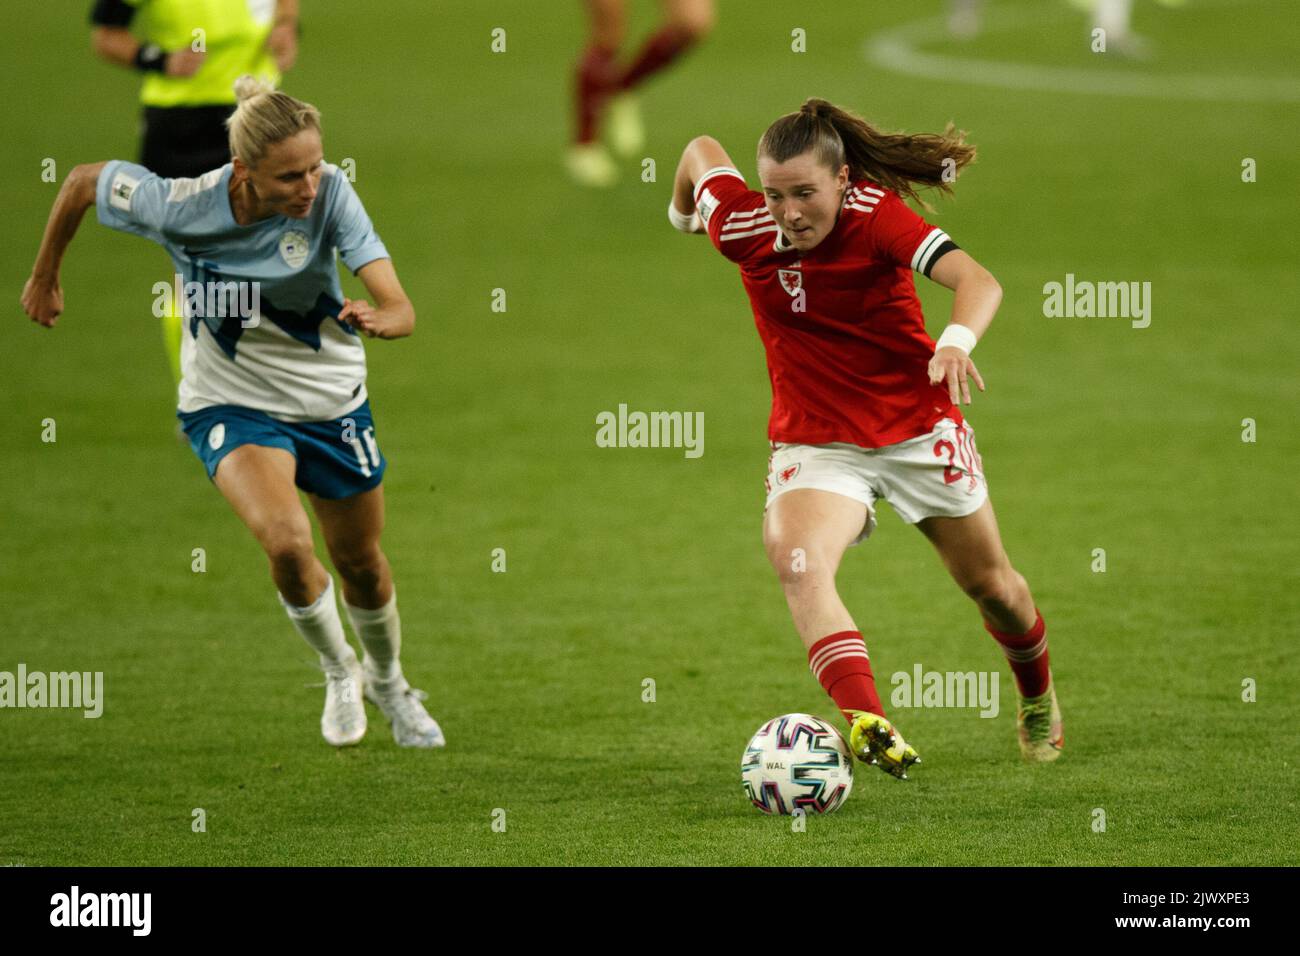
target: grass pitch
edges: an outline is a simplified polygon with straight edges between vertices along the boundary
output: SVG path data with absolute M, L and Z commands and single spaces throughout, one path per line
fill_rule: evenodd
M 400 751 L 376 710 L 363 745 L 337 753 L 319 739 L 319 672 L 278 605 L 261 553 L 172 431 L 173 397 L 149 288 L 171 270 L 161 249 L 85 221 L 63 268 L 66 312 L 52 332 L 29 324 L 17 304 L 54 191 L 39 170 L 136 154 L 135 78 L 92 60 L 81 15 L 47 4 L 1 40 L 12 111 L 0 160 L 8 324 L 0 354 L 7 406 L 0 488 L 0 669 L 104 671 L 106 708 L 97 721 L 66 710 L 0 710 L 0 864 L 156 864 L 1296 864 L 1297 584 L 1293 336 L 1300 290 L 1291 222 L 1299 192 L 1289 137 L 1296 104 L 1268 94 L 1213 100 L 1169 96 L 1169 76 L 1294 80 L 1298 34 L 1282 0 L 1137 8 L 1153 57 L 1137 64 L 1089 53 L 1081 19 L 1063 4 L 1003 3 L 983 38 L 926 41 L 924 53 L 1114 76 L 1158 92 L 1133 96 L 1011 88 L 889 71 L 865 59 L 869 37 L 944 10 L 938 2 L 863 8 L 725 2 L 708 43 L 644 91 L 654 183 L 632 162 L 617 190 L 586 193 L 563 176 L 570 76 L 584 29 L 578 4 L 491 3 L 435 13 L 423 0 L 389 0 L 384 17 L 350 16 L 346 4 L 308 11 L 302 55 L 285 88 L 323 109 L 327 159 L 355 158 L 358 189 L 418 310 L 414 338 L 367 344 L 378 438 L 389 460 L 387 552 L 397 573 L 406 669 L 449 737 L 445 753 Z M 970 408 L 1006 545 L 1045 614 L 1069 746 L 1058 764 L 1027 768 L 1016 753 L 1013 688 L 999 653 L 923 538 L 883 508 L 877 534 L 845 557 L 839 587 L 865 634 L 882 691 L 895 671 L 1002 669 L 1001 715 L 985 721 L 970 710 L 890 710 L 925 762 L 905 784 L 862 766 L 846 808 L 797 832 L 744 802 L 737 763 L 748 735 L 775 713 L 835 711 L 812 677 L 760 542 L 769 389 L 761 349 L 735 268 L 700 238 L 675 234 L 663 216 L 675 161 L 692 135 L 716 135 L 754 182 L 753 147 L 766 124 L 810 95 L 826 96 L 891 129 L 967 128 L 980 157 L 932 218 L 1001 280 L 1005 303 L 975 358 L 990 388 Z M 624 402 L 634 409 L 705 412 L 705 453 L 595 447 L 595 416 Z M 1151 281 L 1153 321 L 1044 318 L 1042 285 L 1070 274 L 1094 281 Z M 946 323 L 951 294 L 918 278 L 932 335 Z M 656 7 L 634 2 L 633 38 L 644 37 Z M 507 29 L 507 53 L 490 52 L 492 28 Z M 807 31 L 807 53 L 790 51 L 793 28 Z M 44 418 L 57 421 L 57 443 L 39 440 Z M 1243 159 L 1257 161 L 1258 182 L 1241 181 Z M 208 571 L 191 572 L 191 549 L 202 547 Z M 493 289 L 506 290 L 507 311 L 491 311 Z

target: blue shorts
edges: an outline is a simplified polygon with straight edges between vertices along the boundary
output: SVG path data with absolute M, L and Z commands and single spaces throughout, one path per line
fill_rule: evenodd
M 218 405 L 192 412 L 176 412 L 191 446 L 205 465 L 209 479 L 213 478 L 220 461 L 235 448 L 248 444 L 286 449 L 297 458 L 295 484 L 302 490 L 326 499 L 348 498 L 380 485 L 387 463 L 375 440 L 373 420 L 368 400 L 341 418 L 326 421 L 293 423 L 280 421 L 260 411 L 234 405 Z

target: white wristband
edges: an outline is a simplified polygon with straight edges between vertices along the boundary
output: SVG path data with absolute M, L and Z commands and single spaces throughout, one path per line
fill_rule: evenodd
M 945 347 L 955 347 L 968 354 L 972 351 L 978 341 L 974 332 L 965 326 L 953 323 L 947 326 L 936 343 L 935 351 Z
M 704 228 L 697 211 L 693 211 L 690 215 L 679 213 L 671 199 L 668 208 L 668 217 L 673 226 L 680 231 L 689 233 L 702 232 Z

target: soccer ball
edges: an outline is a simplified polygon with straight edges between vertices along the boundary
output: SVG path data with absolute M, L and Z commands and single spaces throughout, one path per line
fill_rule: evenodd
M 752 804 L 766 814 L 789 814 L 798 809 L 820 813 L 832 812 L 840 807 L 851 792 L 853 780 L 853 756 L 839 731 L 818 717 L 799 712 L 773 718 L 760 727 L 746 747 L 741 764 L 743 787 Z

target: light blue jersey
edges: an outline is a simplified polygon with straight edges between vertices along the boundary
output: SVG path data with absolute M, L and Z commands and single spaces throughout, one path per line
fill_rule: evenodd
M 285 422 L 320 421 L 339 418 L 367 400 L 365 350 L 356 331 L 336 318 L 344 302 L 335 262 L 336 252 L 354 273 L 368 262 L 389 256 L 349 181 L 336 165 L 326 164 L 309 217 L 300 220 L 280 215 L 242 226 L 235 221 L 229 200 L 230 163 L 196 178 L 165 179 L 134 163 L 110 161 L 99 175 L 96 202 L 100 223 L 154 240 L 168 251 L 181 278 L 186 305 L 179 407 L 183 413 L 226 403 L 259 410 Z M 211 296 L 193 298 L 194 289 L 227 289 L 230 298 L 215 308 Z M 242 301 L 243 311 L 225 307 Z

